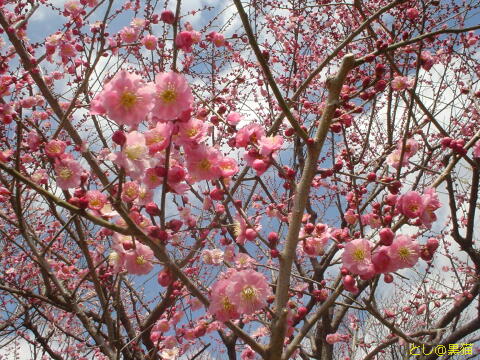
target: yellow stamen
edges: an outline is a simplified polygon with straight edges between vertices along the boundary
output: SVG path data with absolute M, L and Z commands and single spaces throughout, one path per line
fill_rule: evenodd
M 137 95 L 130 91 L 126 91 L 121 95 L 120 100 L 121 105 L 128 110 L 129 110 L 137 103 L 138 99 Z

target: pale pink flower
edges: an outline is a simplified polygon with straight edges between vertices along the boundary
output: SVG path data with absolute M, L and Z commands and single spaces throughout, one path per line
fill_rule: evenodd
M 405 154 L 409 157 L 411 157 L 416 154 L 417 150 L 418 152 L 419 145 L 417 141 L 415 139 L 409 138 L 406 142 L 404 148 L 404 156 Z M 403 141 L 399 141 L 397 148 L 400 150 L 402 149 L 403 145 Z
M 261 309 L 267 305 L 266 299 L 272 294 L 269 285 L 264 275 L 251 269 L 237 271 L 228 279 L 229 283 L 226 289 L 226 294 L 231 301 L 235 306 L 239 313 L 249 315 Z
M 201 144 L 196 147 L 185 149 L 187 161 L 187 167 L 190 175 L 193 181 L 208 180 L 218 179 L 222 174 L 222 172 L 219 166 L 223 157 L 219 151 L 204 144 Z
M 105 205 L 107 201 L 107 196 L 101 192 L 97 190 L 91 190 L 87 192 L 85 196 L 88 201 L 88 206 L 90 209 L 100 211 Z
M 283 139 L 281 136 L 277 135 L 275 136 L 265 137 L 265 136 L 260 138 L 258 142 L 258 146 L 260 147 L 260 154 L 264 156 L 269 156 L 275 153 L 279 150 L 280 150 L 283 144 Z
M 40 184 L 47 184 L 48 176 L 47 171 L 44 169 L 38 169 L 40 170 L 36 170 L 31 176 L 32 179 L 35 183 Z
M 192 118 L 186 122 L 180 123 L 179 128 L 177 135 L 175 139 L 175 143 L 179 145 L 183 145 L 187 146 L 192 145 L 196 145 L 203 141 L 207 135 L 209 127 L 206 123 L 200 120 Z
M 227 288 L 230 284 L 230 280 L 222 279 L 216 282 L 212 287 L 210 305 L 208 311 L 219 321 L 225 322 L 226 321 L 238 318 L 239 314 L 236 307 L 233 303 L 230 296 L 226 292 Z
M 157 123 L 155 127 L 146 132 L 145 135 L 146 144 L 149 150 L 149 154 L 152 155 L 163 150 L 167 147 L 170 142 L 170 138 L 172 133 L 173 128 L 172 123 Z
M 424 207 L 423 200 L 419 193 L 415 191 L 409 191 L 398 198 L 397 203 L 397 209 L 404 215 L 409 218 L 416 218 L 420 216 L 424 211 Z
M 149 247 L 136 241 L 135 248 L 126 252 L 125 259 L 125 267 L 128 272 L 132 274 L 141 275 L 148 274 L 152 270 L 153 266 L 151 262 L 154 256 L 153 252 Z
M 164 170 L 162 171 L 160 170 L 164 168 L 155 167 L 157 168 L 150 168 L 146 170 L 145 175 L 143 179 L 143 183 L 145 184 L 148 189 L 154 189 L 163 183 L 164 175 L 165 177 L 166 171 Z
M 480 140 L 478 140 L 475 144 L 473 148 L 473 156 L 476 158 L 480 158 Z
M 146 49 L 150 50 L 154 50 L 156 49 L 158 40 L 157 39 L 154 35 L 147 35 L 143 37 L 142 42 L 141 40 L 143 47 L 144 45 Z
M 63 141 L 54 139 L 54 140 L 49 141 L 45 146 L 45 153 L 50 157 L 54 158 L 59 157 L 64 154 L 67 144 Z
M 329 344 L 334 344 L 338 342 L 345 342 L 349 340 L 350 336 L 348 335 L 337 333 L 331 333 L 333 334 L 328 334 L 326 337 L 326 342 Z
M 259 139 L 265 136 L 265 130 L 260 125 L 256 124 L 249 124 L 238 131 L 235 138 L 235 147 L 245 147 L 250 144 L 257 144 Z
M 223 262 L 224 254 L 220 249 L 216 249 L 210 250 L 207 249 L 202 252 L 202 257 L 205 264 L 214 265 L 219 265 Z
M 345 213 L 344 216 L 345 221 L 349 224 L 352 225 L 356 223 L 357 221 L 358 216 L 352 209 L 348 209 Z
M 395 76 L 391 83 L 392 90 L 397 91 L 401 91 L 407 89 L 411 89 L 413 86 L 413 81 L 407 77 L 405 76 Z
M 430 228 L 432 224 L 437 218 L 434 212 L 435 211 L 442 206 L 438 198 L 438 196 L 434 188 L 427 188 L 424 192 L 422 196 L 423 211 L 420 217 L 423 224 L 428 228 Z
M 389 254 L 391 261 L 391 267 L 390 271 L 395 271 L 399 269 L 413 267 L 417 262 L 419 258 L 420 254 L 420 248 L 419 244 L 410 237 L 406 235 L 397 235 L 392 244 L 389 248 Z
M 401 151 L 402 150 L 398 149 L 389 154 L 386 160 L 387 164 L 395 168 L 396 169 L 398 169 L 400 165 L 401 153 Z M 405 166 L 409 164 L 409 158 L 408 154 L 404 152 L 401 165 Z
M 33 151 L 39 150 L 38 149 L 41 142 L 40 136 L 38 135 L 36 131 L 30 131 L 27 136 L 26 141 L 30 150 Z
M 373 247 L 371 242 L 365 239 L 356 239 L 351 241 L 345 245 L 344 250 L 342 257 L 343 266 L 349 271 L 354 274 L 363 275 L 370 273 L 373 269 L 373 265 L 371 261 L 371 248 Z
M 124 27 L 120 32 L 120 36 L 121 40 L 125 43 L 132 43 L 138 40 L 139 34 L 139 29 L 136 27 Z
M 162 121 L 175 120 L 184 112 L 190 109 L 193 102 L 193 96 L 187 81 L 183 75 L 173 72 L 158 74 L 155 79 L 155 92 L 154 107 L 152 111 L 155 117 Z
M 127 202 L 131 202 L 135 200 L 139 195 L 139 186 L 137 182 L 135 181 L 131 181 L 123 184 L 121 197 L 123 201 Z
M 83 9 L 83 8 L 80 2 L 75 0 L 68 0 L 70 1 L 65 2 L 64 7 L 65 11 L 66 11 L 71 15 L 69 16 L 75 17 L 79 15 Z
M 125 70 L 121 70 L 106 84 L 104 89 L 96 96 L 92 102 L 93 105 L 90 112 L 93 115 L 106 113 L 108 117 L 120 125 L 127 125 L 133 128 L 137 127 L 139 123 L 143 121 L 154 105 L 154 89 L 152 85 L 145 83 L 141 77 L 135 74 L 131 74 Z
M 228 178 L 234 175 L 239 171 L 237 163 L 233 158 L 223 157 L 222 157 L 219 163 L 219 167 L 221 172 L 221 176 L 225 178 Z
M 242 119 L 242 115 L 236 112 L 231 112 L 233 113 L 229 113 L 226 118 L 227 123 L 233 126 L 237 125 Z
M 422 51 L 420 57 L 420 63 L 423 69 L 427 71 L 429 71 L 435 63 L 435 60 L 429 51 Z
M 148 149 L 146 145 L 144 135 L 136 131 L 132 131 L 126 135 L 126 141 L 122 151 L 111 154 L 109 159 L 125 169 L 126 174 L 133 177 L 138 177 L 142 175 L 147 164 L 146 159 L 148 155 Z
M 236 269 L 239 270 L 249 269 L 254 267 L 256 263 L 255 259 L 244 253 L 241 252 L 236 255 L 234 260 Z
M 81 182 L 81 176 L 83 172 L 83 169 L 79 163 L 70 155 L 64 154 L 61 158 L 56 160 L 55 166 L 56 178 L 56 182 L 59 187 L 64 190 L 71 188 L 75 188 L 79 186 Z

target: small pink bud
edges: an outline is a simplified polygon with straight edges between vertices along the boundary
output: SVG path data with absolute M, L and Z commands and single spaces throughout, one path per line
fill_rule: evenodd
M 379 231 L 380 240 L 380 244 L 385 246 L 389 246 L 392 244 L 394 237 L 394 232 L 389 228 L 384 228 Z

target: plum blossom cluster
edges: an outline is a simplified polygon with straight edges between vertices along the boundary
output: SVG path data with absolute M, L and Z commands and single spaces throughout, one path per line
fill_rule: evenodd
M 248 315 L 260 310 L 266 306 L 268 297 L 272 294 L 271 290 L 266 278 L 263 274 L 251 269 L 238 270 L 230 269 L 221 275 L 218 281 L 212 286 L 211 293 L 211 299 L 209 311 L 219 321 L 226 321 L 236 319 L 243 315 Z
M 434 238 L 428 239 L 426 245 L 422 246 L 414 239 L 407 235 L 395 235 L 390 228 L 385 228 L 380 231 L 380 241 L 377 247 L 370 241 L 365 239 L 356 239 L 349 242 L 344 246 L 344 251 L 342 255 L 342 260 L 343 266 L 342 273 L 344 273 L 343 283 L 346 290 L 354 293 L 358 292 L 355 279 L 349 274 L 359 275 L 361 279 L 367 280 L 378 274 L 386 274 L 385 279 L 386 282 L 390 282 L 394 279 L 388 274 L 398 270 L 415 266 L 420 257 L 426 261 L 431 260 L 439 245 L 438 240 Z
M 273 162 L 274 157 L 281 148 L 283 144 L 283 139 L 280 135 L 272 136 L 266 136 L 265 131 L 259 124 L 249 124 L 242 128 L 238 131 L 234 140 L 234 145 L 239 148 L 244 148 L 248 151 L 244 155 L 247 165 L 253 168 L 260 177 L 270 166 Z
M 397 201 L 397 208 L 400 212 L 403 215 L 410 219 L 417 219 L 417 225 L 423 225 L 430 229 L 432 223 L 437 219 L 435 212 L 441 205 L 438 196 L 433 188 L 427 188 L 422 195 L 415 191 L 409 191 L 399 197 Z
M 130 133 L 116 132 L 112 140 L 121 146 L 121 150 L 111 154 L 108 158 L 124 169 L 126 174 L 132 178 L 133 183 L 128 186 L 124 197 L 124 201 L 133 201 L 138 197 L 142 187 L 149 193 L 166 181 L 169 191 L 181 194 L 189 187 L 184 181 L 192 183 L 197 181 L 231 177 L 239 170 L 234 159 L 223 156 L 219 150 L 204 143 L 210 127 L 203 121 L 192 117 L 193 94 L 185 78 L 181 75 L 173 72 L 158 74 L 153 83 L 144 82 L 140 76 L 122 70 L 111 79 L 92 102 L 91 115 L 105 115 L 120 125 L 130 126 Z M 150 124 L 149 130 L 144 133 L 137 131 L 138 126 L 148 119 Z M 168 160 L 165 152 L 173 143 Z M 181 145 L 183 152 L 178 150 Z

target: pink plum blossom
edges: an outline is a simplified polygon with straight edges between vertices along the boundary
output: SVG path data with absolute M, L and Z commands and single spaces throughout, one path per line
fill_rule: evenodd
M 419 193 L 415 191 L 410 191 L 398 197 L 397 204 L 397 209 L 404 215 L 409 218 L 417 218 L 423 213 L 424 209 L 423 199 Z
M 216 282 L 213 286 L 211 292 L 211 297 L 209 309 L 209 312 L 214 315 L 217 320 L 222 322 L 238 318 L 239 314 L 236 307 L 233 303 L 231 298 L 229 294 L 227 294 L 227 288 L 230 284 L 230 280 L 222 279 Z
M 92 102 L 93 106 L 90 112 L 93 115 L 106 113 L 108 117 L 120 125 L 127 125 L 133 128 L 137 127 L 140 122 L 144 120 L 154 104 L 154 89 L 152 85 L 144 82 L 140 76 L 121 70 L 106 84 L 104 89 L 96 96 Z
M 229 284 L 226 289 L 226 294 L 240 314 L 251 314 L 265 307 L 267 303 L 266 301 L 267 297 L 271 295 L 271 289 L 264 275 L 252 269 L 237 271 L 228 280 Z
M 150 50 L 154 50 L 156 49 L 158 40 L 157 39 L 154 35 L 147 35 L 143 37 L 141 43 L 142 41 L 143 47 L 144 45 L 146 49 Z
M 193 102 L 193 96 L 189 84 L 183 75 L 173 72 L 161 73 L 156 76 L 155 81 L 155 95 L 153 113 L 154 117 L 161 121 L 167 121 L 176 119 L 184 112 L 190 109 Z
M 152 155 L 165 149 L 166 149 L 170 141 L 171 136 L 173 128 L 171 123 L 162 123 L 158 122 L 156 126 L 145 133 L 145 140 L 147 147 L 148 145 L 149 154 Z
M 223 157 L 219 151 L 204 144 L 201 144 L 193 148 L 186 148 L 187 166 L 190 175 L 193 181 L 208 180 L 212 180 L 218 178 L 222 175 L 222 172 L 219 165 Z
M 249 124 L 238 131 L 235 138 L 235 147 L 246 147 L 250 144 L 257 144 L 258 140 L 264 136 L 265 136 L 265 130 L 260 125 L 256 124 Z
M 75 188 L 79 186 L 81 182 L 81 176 L 83 172 L 83 168 L 81 166 L 72 156 L 68 154 L 64 154 L 61 158 L 56 161 L 55 166 L 56 178 L 56 182 L 59 187 L 64 190 L 71 188 Z
M 142 275 L 147 274 L 153 269 L 153 265 L 151 262 L 154 256 L 152 250 L 147 246 L 137 242 L 134 249 L 127 251 L 125 257 L 125 267 L 128 272 L 132 274 L 138 275 Z
M 185 122 L 180 123 L 179 128 L 175 142 L 176 144 L 189 146 L 190 145 L 196 145 L 202 142 L 205 138 L 208 132 L 209 125 L 203 121 L 193 118 Z
M 418 243 L 410 237 L 406 235 L 397 235 L 392 244 L 389 248 L 389 254 L 391 261 L 391 267 L 390 271 L 395 271 L 399 269 L 413 267 L 417 262 L 420 255 L 420 247 Z
M 371 242 L 365 239 L 355 239 L 346 244 L 342 255 L 343 265 L 347 270 L 354 274 L 365 275 L 372 272 L 373 266 L 371 260 L 371 248 L 373 247 Z
M 54 139 L 54 140 L 49 141 L 45 146 L 45 152 L 48 156 L 53 158 L 60 157 L 65 151 L 66 147 L 66 143 L 63 141 Z

